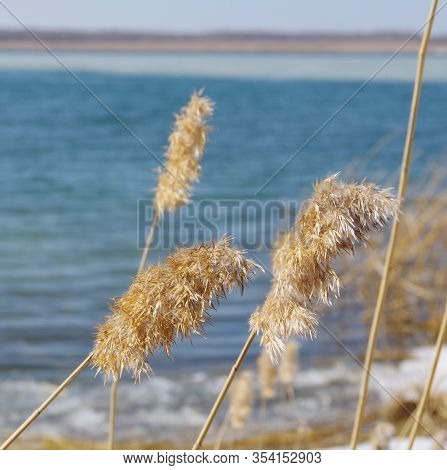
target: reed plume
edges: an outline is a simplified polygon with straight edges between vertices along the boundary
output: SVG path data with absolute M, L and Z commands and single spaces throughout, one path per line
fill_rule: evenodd
M 278 369 L 276 364 L 272 363 L 266 350 L 263 347 L 259 356 L 257 360 L 258 374 L 258 378 L 260 387 L 260 395 L 263 402 L 273 399 L 275 396 L 276 392 L 275 388 L 278 375 Z
M 208 97 L 204 97 L 202 91 L 192 93 L 189 103 L 175 116 L 175 122 L 173 130 L 169 137 L 169 142 L 165 157 L 164 169 L 158 169 L 159 175 L 153 203 L 154 209 L 154 216 L 149 231 L 141 258 L 138 271 L 142 270 L 146 264 L 150 248 L 158 221 L 165 211 L 173 211 L 189 202 L 191 194 L 192 183 L 198 181 L 201 171 L 200 163 L 208 138 L 210 128 L 206 122 L 213 112 L 214 104 Z
M 207 124 L 207 119 L 212 115 L 214 104 L 209 98 L 202 96 L 202 91 L 192 94 L 190 101 L 175 118 L 174 128 L 169 138 L 169 144 L 165 155 L 166 159 L 163 171 L 159 169 L 159 177 L 153 203 L 155 211 L 146 239 L 144 250 L 141 255 L 138 272 L 142 271 L 146 264 L 158 221 L 165 211 L 172 211 L 189 202 L 192 183 L 198 181 L 201 169 L 200 165 L 208 135 L 210 129 Z M 111 385 L 109 423 L 109 448 L 113 450 L 115 434 L 115 422 L 117 395 L 118 380 L 114 380 Z M 119 331 L 114 331 L 116 327 L 112 322 L 104 331 L 105 336 L 120 335 Z
M 191 193 L 191 184 L 198 181 L 201 171 L 200 161 L 204 151 L 210 129 L 206 121 L 213 113 L 214 104 L 209 98 L 202 96 L 202 91 L 193 94 L 188 104 L 175 117 L 174 128 L 169 138 L 169 143 L 166 155 L 165 168 L 159 172 L 158 184 L 154 200 L 154 208 L 159 215 L 166 211 L 174 211 L 179 207 L 188 203 Z
M 209 98 L 202 96 L 202 91 L 193 94 L 189 102 L 176 117 L 173 131 L 170 135 L 164 170 L 159 170 L 159 178 L 154 200 L 155 212 L 140 261 L 138 272 L 142 271 L 145 267 L 157 223 L 164 211 L 172 211 L 189 201 L 192 183 L 198 181 L 201 171 L 200 160 L 203 155 L 210 128 L 207 124 L 207 119 L 212 115 L 214 104 Z M 135 319 L 112 315 L 98 332 L 94 349 L 41 406 L 37 408 L 21 426 L 2 444 L 1 448 L 7 448 L 59 395 L 80 373 L 90 362 L 93 356 L 97 367 L 102 368 L 109 374 L 119 377 L 124 363 L 133 368 L 137 378 L 143 370 L 150 370 L 148 365 L 141 366 L 143 359 L 141 354 L 146 344 L 136 325 Z M 109 448 L 113 448 L 114 438 L 117 379 L 112 383 L 110 406 L 109 439 Z M 105 356 L 110 353 L 110 360 Z
M 195 247 L 178 249 L 161 264 L 152 266 L 138 273 L 128 290 L 124 295 L 116 299 L 110 307 L 113 313 L 98 330 L 93 351 L 92 365 L 107 376 L 118 378 L 125 369 L 132 370 L 134 378 L 138 381 L 142 373 L 150 374 L 151 370 L 146 358 L 158 349 L 162 349 L 169 355 L 173 344 L 178 337 L 182 339 L 195 333 L 202 334 L 205 323 L 210 319 L 208 311 L 236 285 L 241 291 L 258 265 L 245 258 L 242 252 L 231 247 L 229 237 L 223 237 L 218 243 L 202 244 Z
M 262 333 L 261 343 L 266 347 L 272 358 L 277 360 L 285 348 L 284 340 L 293 335 L 314 337 L 318 322 L 315 308 L 318 303 L 331 304 L 332 297 L 339 297 L 340 280 L 333 266 L 334 259 L 342 252 L 354 253 L 356 243 L 367 241 L 369 232 L 382 228 L 387 220 L 398 214 L 398 202 L 388 191 L 370 183 L 352 184 L 337 181 L 337 175 L 333 175 L 316 184 L 314 196 L 306 202 L 292 229 L 278 241 L 273 257 L 272 264 L 274 277 L 271 288 L 262 307 L 256 309 L 250 318 L 250 329 L 257 334 Z
M 254 398 L 253 389 L 253 377 L 251 372 L 245 370 L 235 381 L 230 397 L 230 406 L 229 410 L 230 416 L 230 424 L 233 429 L 241 429 L 246 426 L 246 422 L 252 411 Z
M 330 303 L 330 297 L 339 295 L 339 280 L 332 263 L 340 252 L 354 252 L 355 242 L 366 242 L 370 230 L 381 228 L 389 218 L 398 215 L 398 200 L 392 197 L 390 192 L 372 184 L 348 184 L 337 181 L 337 174 L 327 178 L 315 186 L 315 194 L 304 206 L 294 225 L 289 233 L 279 239 L 273 259 L 273 278 L 272 286 L 263 306 L 256 309 L 249 319 L 250 333 L 223 386 L 192 449 L 200 448 L 234 379 L 249 349 L 257 334 L 262 334 L 261 345 L 266 347 L 272 360 L 277 359 L 284 350 L 285 342 L 291 335 L 314 336 L 318 322 L 314 308 L 318 302 Z

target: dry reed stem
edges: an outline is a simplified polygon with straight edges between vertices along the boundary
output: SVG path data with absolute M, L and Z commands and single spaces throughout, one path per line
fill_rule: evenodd
M 108 439 L 108 449 L 113 450 L 115 445 L 116 423 L 116 414 L 118 394 L 117 396 L 118 386 L 120 379 L 118 378 L 112 381 L 110 392 L 109 407 L 109 416 Z M 138 271 L 139 272 L 143 269 L 146 264 L 149 253 L 150 247 L 152 243 L 156 226 L 158 222 L 158 214 L 155 212 L 146 240 L 145 247 L 140 260 Z
M 112 381 L 110 392 L 109 405 L 109 415 L 108 438 L 108 449 L 113 450 L 115 445 L 116 423 L 116 412 L 118 395 L 117 395 L 120 378 L 117 377 L 116 379 Z M 145 247 L 141 256 L 138 271 L 139 272 L 143 270 L 146 264 L 149 253 L 150 247 L 152 243 L 156 226 L 158 222 L 158 214 L 155 212 L 146 240 Z
M 196 441 L 191 450 L 196 450 L 200 449 L 207 434 L 215 418 L 236 375 L 243 362 L 248 351 L 252 343 L 256 336 L 255 332 L 251 332 L 248 337 L 244 345 L 228 376 L 203 426 Z
M 228 409 L 226 413 L 223 421 L 216 435 L 216 439 L 215 443 L 213 447 L 214 450 L 219 450 L 221 447 L 225 434 L 226 431 L 230 423 L 231 417 L 230 410 Z
M 410 433 L 408 449 L 412 450 L 420 422 L 423 416 L 428 399 L 430 395 L 438 364 L 442 349 L 447 336 L 447 302 L 446 304 L 442 320 L 437 339 L 433 361 L 429 374 L 427 378 L 421 398 L 417 406 L 413 424 Z
M 435 343 L 439 327 L 439 304 L 445 300 L 445 282 L 447 278 L 447 265 L 443 254 L 447 248 L 447 240 L 445 236 L 447 225 L 447 197 L 437 197 L 442 188 L 437 184 L 429 193 L 413 201 L 407 201 L 405 212 L 400 221 L 400 228 L 393 257 L 393 266 L 389 276 L 388 289 L 393 292 L 393 296 L 387 296 L 384 306 L 387 316 L 386 322 L 382 322 L 380 334 L 391 336 L 381 343 L 401 344 L 404 350 L 410 339 L 420 341 L 423 333 L 423 340 Z M 373 311 L 383 267 L 386 248 L 374 242 L 376 249 L 361 253 L 360 262 L 349 268 L 346 259 L 341 269 L 344 283 L 351 277 L 353 294 L 357 294 L 357 309 L 360 302 L 364 307 L 364 322 L 370 325 L 373 313 L 368 306 L 372 305 Z M 424 187 L 431 186 L 434 179 L 429 173 L 429 181 L 421 181 Z M 419 186 L 414 189 L 419 194 Z M 348 303 L 344 299 L 342 307 Z M 427 271 L 427 265 L 432 268 Z M 349 276 L 344 275 L 347 271 Z
M 388 288 L 388 283 L 390 270 L 396 243 L 399 226 L 399 220 L 397 217 L 393 222 L 388 247 L 387 253 L 374 313 L 365 357 L 362 379 L 356 413 L 351 439 L 351 448 L 356 449 L 360 435 L 361 424 L 362 425 L 368 390 L 372 363 L 377 340 L 379 326 L 383 311 L 384 303 Z M 414 142 L 414 137 L 416 121 L 420 98 L 424 67 L 432 29 L 437 7 L 438 0 L 432 0 L 429 17 L 425 27 L 418 56 L 418 62 L 407 132 L 401 167 L 398 196 L 400 202 L 405 197 Z
M 149 251 L 152 244 L 155 232 L 156 227 L 159 219 L 159 214 L 155 211 L 148 234 L 146 238 L 145 246 L 142 254 L 137 272 L 139 272 L 143 270 L 146 264 L 149 255 Z
M 62 392 L 89 364 L 92 357 L 92 353 L 90 353 L 71 374 L 67 377 L 45 401 L 35 410 L 31 414 L 0 446 L 0 450 L 5 450 L 23 433 Z

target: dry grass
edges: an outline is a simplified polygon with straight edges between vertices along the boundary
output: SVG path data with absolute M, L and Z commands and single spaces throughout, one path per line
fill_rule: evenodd
M 271 432 L 263 434 L 261 441 L 259 436 L 253 436 L 245 437 L 240 439 L 224 441 L 220 449 L 256 449 L 260 448 L 258 443 L 262 442 L 262 449 L 323 449 L 338 446 L 344 446 L 349 439 L 350 426 L 345 423 L 324 423 L 326 424 L 316 425 L 303 434 L 299 429 L 292 428 L 278 432 Z M 368 439 L 368 433 L 362 435 L 363 439 Z M 367 418 L 368 424 L 370 418 Z
M 142 373 L 151 373 L 147 358 L 158 349 L 162 349 L 169 355 L 176 338 L 183 338 L 202 333 L 204 325 L 210 318 L 208 311 L 235 286 L 242 290 L 258 265 L 245 258 L 242 252 L 230 247 L 230 238 L 224 237 L 219 243 L 201 244 L 192 248 L 180 248 L 167 258 L 163 264 L 155 265 L 138 273 L 134 281 L 125 294 L 114 301 L 111 307 L 113 313 L 98 330 L 93 352 L 92 365 L 107 376 L 120 377 L 124 369 L 131 369 L 135 379 L 139 379 Z
M 349 437 L 350 428 L 345 424 L 341 423 L 315 425 L 304 435 L 299 435 L 296 429 L 292 429 L 266 433 L 262 435 L 262 449 L 277 449 L 281 448 L 290 449 L 322 449 L 339 445 L 345 445 Z M 76 449 L 87 450 L 105 450 L 104 444 L 100 442 L 77 439 L 71 439 L 43 437 L 38 440 L 24 440 L 16 442 L 13 449 L 29 449 L 62 450 Z M 189 442 L 156 441 L 148 442 L 141 440 L 122 440 L 116 442 L 116 449 L 164 450 L 175 449 L 185 449 L 189 448 Z M 253 436 L 237 438 L 232 437 L 222 442 L 220 449 L 259 449 L 259 436 Z M 369 434 L 365 433 L 363 437 L 367 440 Z M 204 450 L 211 447 L 204 446 Z
M 284 349 L 284 340 L 293 335 L 314 337 L 318 323 L 315 308 L 318 303 L 331 304 L 331 296 L 338 296 L 340 283 L 338 275 L 333 266 L 335 258 L 342 252 L 354 253 L 355 243 L 367 241 L 370 231 L 382 228 L 386 221 L 397 214 L 398 202 L 388 191 L 371 184 L 350 184 L 339 182 L 334 175 L 316 184 L 314 195 L 305 205 L 291 230 L 279 240 L 273 258 L 273 268 L 274 278 L 271 289 L 262 307 L 257 309 L 250 318 L 250 330 L 263 335 L 261 342 L 269 352 L 273 359 L 278 358 Z
M 393 402 L 388 406 L 381 410 L 381 418 L 390 420 L 399 430 L 398 434 L 405 435 L 409 430 L 408 424 L 412 424 L 413 420 L 410 414 L 414 414 L 418 405 L 420 393 L 416 393 L 414 397 L 400 396 L 398 402 Z M 422 431 L 427 430 L 431 433 L 435 434 L 439 431 L 447 428 L 447 393 L 433 393 L 427 402 L 422 420 L 421 421 L 423 426 L 420 427 Z
M 447 192 L 445 191 L 446 171 L 436 168 L 421 176 L 419 185 L 415 186 L 413 192 L 419 196 L 408 199 L 405 211 L 400 217 L 401 229 L 398 233 L 392 266 L 389 276 L 389 291 L 384 304 L 385 317 L 381 327 L 377 358 L 388 359 L 401 359 L 405 354 L 406 349 L 420 343 L 433 343 L 438 333 L 441 320 L 439 312 L 445 301 L 445 287 L 447 283 L 447 211 Z M 386 248 L 381 239 L 371 239 L 372 249 L 362 251 L 355 264 L 343 259 L 339 266 L 343 283 L 350 286 L 350 296 L 341 300 L 342 308 L 350 307 L 349 303 L 354 302 L 354 307 L 363 309 L 366 324 L 370 324 L 384 260 Z
M 262 307 L 256 309 L 249 319 L 250 332 L 200 432 L 192 449 L 199 449 L 203 443 L 206 436 L 256 335 L 262 334 L 261 343 L 266 349 L 273 360 L 278 359 L 285 347 L 285 342 L 291 335 L 314 336 L 317 323 L 316 313 L 312 310 L 318 302 L 330 303 L 329 294 L 338 295 L 339 285 L 338 277 L 332 265 L 339 252 L 354 252 L 355 243 L 367 240 L 370 230 L 381 228 L 389 218 L 397 215 L 399 202 L 388 192 L 372 184 L 348 184 L 337 181 L 335 174 L 316 184 L 314 195 L 305 205 L 289 233 L 280 240 L 273 258 L 273 269 L 274 277 L 271 288 Z
M 200 162 L 204 151 L 210 129 L 206 121 L 213 113 L 214 104 L 209 98 L 202 96 L 202 91 L 193 94 L 189 102 L 175 118 L 174 128 L 169 138 L 169 144 L 166 154 L 165 168 L 159 172 L 159 178 L 154 200 L 154 206 L 157 214 L 161 215 L 164 211 L 173 211 L 179 207 L 188 203 L 191 192 L 191 184 L 199 179 L 201 168 Z

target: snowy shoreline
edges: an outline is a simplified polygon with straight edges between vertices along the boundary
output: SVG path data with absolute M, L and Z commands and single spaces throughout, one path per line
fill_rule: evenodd
M 178 377 L 157 376 L 138 384 L 127 382 L 121 383 L 117 433 L 118 440 L 166 441 L 176 443 L 185 442 L 185 435 L 194 436 L 205 418 L 208 411 L 224 380 L 223 374 L 212 376 L 199 372 Z M 306 369 L 298 372 L 294 380 L 295 398 L 285 403 L 279 399 L 280 393 L 277 387 L 276 398 L 269 403 L 267 411 L 267 422 L 263 424 L 265 432 L 276 432 L 336 422 L 343 419 L 349 422 L 352 418 L 358 390 L 360 368 L 351 364 L 338 362 L 331 367 Z M 91 385 L 76 383 L 58 400 L 47 411 L 28 431 L 27 437 L 37 439 L 42 436 L 53 438 L 84 439 L 95 441 L 106 439 L 108 412 L 108 388 L 96 381 Z M 410 352 L 410 357 L 396 364 L 388 363 L 378 363 L 373 366 L 371 385 L 370 406 L 375 409 L 392 404 L 395 398 L 417 400 L 429 369 L 433 353 L 433 347 L 420 347 Z M 4 437 L 42 400 L 53 390 L 54 384 L 46 382 L 5 380 L 0 385 L 0 436 Z M 259 434 L 260 407 L 258 384 L 255 379 L 255 405 L 246 427 L 233 433 L 235 439 Z M 447 392 L 447 348 L 444 348 L 433 390 L 437 393 Z M 393 441 L 397 449 L 405 445 L 400 441 Z M 421 439 L 421 448 L 431 447 L 428 443 Z M 368 444 L 362 444 L 361 448 L 368 448 Z

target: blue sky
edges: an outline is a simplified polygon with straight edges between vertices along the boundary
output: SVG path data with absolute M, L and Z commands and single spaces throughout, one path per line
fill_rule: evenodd
M 295 32 L 364 32 L 382 30 L 409 31 L 418 29 L 425 22 L 431 0 L 215 0 L 18 0 L 0 0 L 0 28 L 18 28 L 18 22 L 3 8 L 2 4 L 6 5 L 28 26 L 37 28 L 107 30 L 111 29 L 149 31 L 198 32 L 222 30 L 253 30 Z M 447 6 L 437 20 L 436 32 L 441 33 L 447 31 Z M 443 5 L 446 0 L 440 0 L 439 5 Z

